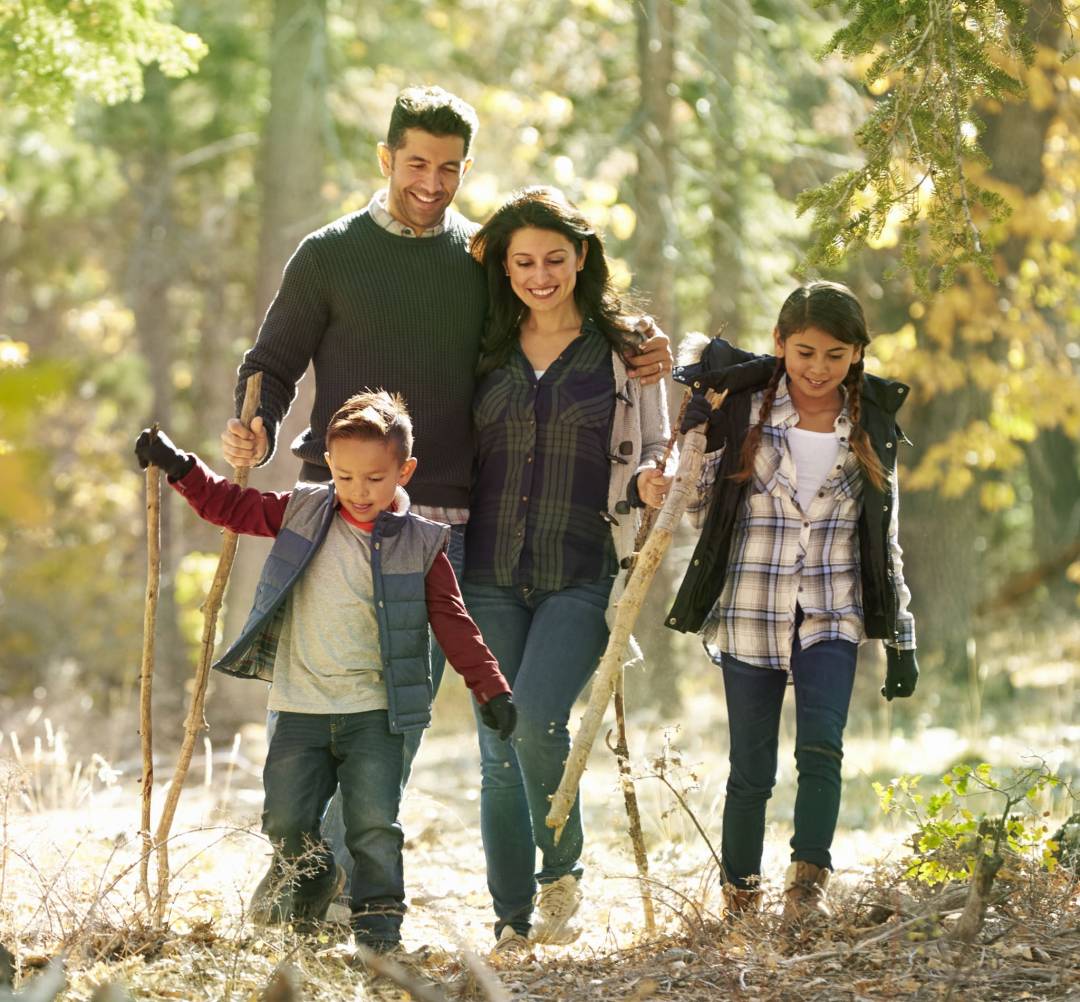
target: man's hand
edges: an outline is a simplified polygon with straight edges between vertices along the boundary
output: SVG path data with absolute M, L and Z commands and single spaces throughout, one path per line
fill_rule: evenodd
M 145 469 L 152 464 L 163 470 L 171 481 L 182 479 L 191 469 L 195 462 L 194 457 L 178 449 L 171 441 L 165 433 L 159 430 L 155 435 L 150 429 L 144 429 L 138 437 L 134 449 L 140 468 Z
M 480 706 L 480 715 L 485 725 L 493 730 L 497 730 L 501 739 L 505 741 L 510 737 L 516 725 L 517 713 L 510 694 L 501 692 Z
M 914 650 L 902 650 L 886 646 L 887 668 L 885 683 L 880 692 L 889 701 L 897 697 L 910 697 L 915 690 L 919 675 L 919 670 Z
M 649 385 L 659 382 L 666 372 L 670 373 L 673 363 L 670 339 L 656 325 L 651 317 L 644 316 L 636 323 L 635 330 L 648 337 L 642 344 L 637 354 L 625 358 L 630 367 L 628 377 L 640 379 L 642 385 Z
M 268 437 L 264 427 L 262 417 L 256 417 L 252 420 L 250 430 L 237 418 L 230 419 L 221 435 L 222 451 L 224 458 L 235 468 L 254 467 L 263 459 L 268 450 Z
M 666 500 L 668 491 L 674 477 L 665 476 L 660 469 L 647 469 L 640 472 L 637 476 L 637 487 L 638 495 L 645 504 L 655 508 L 662 508 Z

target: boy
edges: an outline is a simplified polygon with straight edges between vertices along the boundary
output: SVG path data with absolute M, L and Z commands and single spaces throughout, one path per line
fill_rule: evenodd
M 326 461 L 332 476 L 331 484 L 301 483 L 284 495 L 242 488 L 215 475 L 193 455 L 177 449 L 164 434 L 141 433 L 134 449 L 142 467 L 155 463 L 202 518 L 240 533 L 277 537 L 260 577 L 253 608 L 243 631 L 214 667 L 229 674 L 271 680 L 269 708 L 279 713 L 265 763 L 263 830 L 275 847 L 275 865 L 284 878 L 290 865 L 297 869 L 291 897 L 270 909 L 272 920 L 320 920 L 346 880 L 320 836 L 320 819 L 338 783 L 343 793 L 347 845 L 355 861 L 351 884 L 352 926 L 356 942 L 382 953 L 399 947 L 404 901 L 401 827 L 398 821 L 405 733 L 429 725 L 432 699 L 428 638 L 429 621 L 438 642 L 479 703 L 485 723 L 508 738 L 516 719 L 509 686 L 465 609 L 446 552 L 449 527 L 412 515 L 404 488 L 415 470 L 411 423 L 401 398 L 382 391 L 354 395 L 331 417 L 326 434 Z

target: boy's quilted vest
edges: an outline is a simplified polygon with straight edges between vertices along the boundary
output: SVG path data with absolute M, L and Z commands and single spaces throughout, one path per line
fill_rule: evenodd
M 394 734 L 423 728 L 430 724 L 432 695 L 428 617 L 425 595 L 425 578 L 439 552 L 447 546 L 450 528 L 408 513 L 408 497 L 399 488 L 397 511 L 383 511 L 376 519 L 371 538 L 371 559 L 375 602 L 388 703 L 389 727 Z M 241 635 L 215 664 L 213 668 L 231 675 L 271 680 L 287 596 L 325 539 L 336 513 L 333 484 L 298 484 L 290 497 L 281 528 L 261 573 L 253 605 Z

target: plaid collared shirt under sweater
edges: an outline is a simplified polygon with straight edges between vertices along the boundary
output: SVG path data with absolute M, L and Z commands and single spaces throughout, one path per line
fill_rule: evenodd
M 706 649 L 717 662 L 722 651 L 750 665 L 790 671 L 797 605 L 805 615 L 798 634 L 803 649 L 825 640 L 844 639 L 858 644 L 864 639 L 857 525 L 862 503 L 863 473 L 850 443 L 851 426 L 846 404 L 833 424 L 839 450 L 833 468 L 804 512 L 797 501 L 797 472 L 787 442 L 787 431 L 800 419 L 782 378 L 757 451 L 754 474 L 736 523 L 725 585 L 701 632 Z M 898 496 L 893 482 L 895 502 L 888 537 L 899 601 L 897 627 L 900 649 L 915 649 L 914 620 L 908 609 L 910 593 L 903 579 L 902 558 L 898 540 Z M 696 525 L 703 520 L 723 449 L 707 455 L 697 497 L 687 509 Z M 756 425 L 764 393 L 758 392 L 751 401 L 750 428 Z

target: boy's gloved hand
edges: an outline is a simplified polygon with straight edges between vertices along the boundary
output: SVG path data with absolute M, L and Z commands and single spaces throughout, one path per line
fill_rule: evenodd
M 880 692 L 889 701 L 897 697 L 910 697 L 915 690 L 919 674 L 918 666 L 914 650 L 902 650 L 886 646 L 887 668 L 885 683 Z
M 503 740 L 508 740 L 516 725 L 517 713 L 509 693 L 500 693 L 492 698 L 480 707 L 480 715 L 485 725 L 490 728 L 499 732 L 499 737 Z
M 153 436 L 150 429 L 144 429 L 137 438 L 134 451 L 141 468 L 146 469 L 151 463 L 163 470 L 171 481 L 182 479 L 196 463 L 194 457 L 178 449 L 171 441 L 165 433 L 160 430 Z
M 703 393 L 694 393 L 687 405 L 680 427 L 680 433 L 685 435 L 688 431 L 705 423 L 707 428 L 719 420 L 720 410 L 713 410 L 712 406 Z

